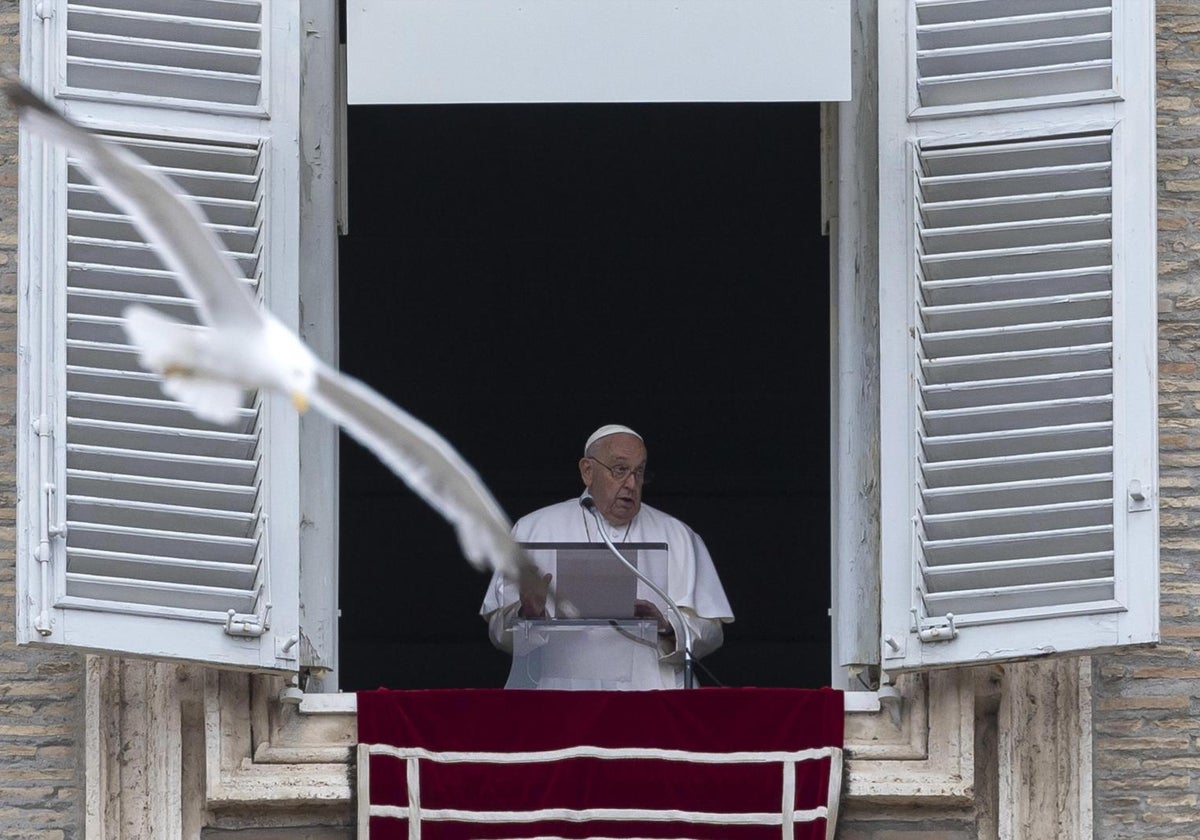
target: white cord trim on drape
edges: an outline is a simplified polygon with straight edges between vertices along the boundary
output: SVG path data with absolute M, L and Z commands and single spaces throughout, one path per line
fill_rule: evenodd
M 529 823 L 545 821 L 585 822 L 602 820 L 615 821 L 678 822 L 717 825 L 780 825 L 782 840 L 793 840 L 795 824 L 823 819 L 827 821 L 827 838 L 832 838 L 836 822 L 842 775 L 842 749 L 831 747 L 794 751 L 740 751 L 725 753 L 698 752 L 652 748 L 612 748 L 581 746 L 553 750 L 521 752 L 438 752 L 422 748 L 372 744 L 363 746 L 369 755 L 394 757 L 405 761 L 408 796 L 408 806 L 369 805 L 369 816 L 407 820 L 409 840 L 421 840 L 421 821 L 442 821 L 492 823 Z M 781 808 L 779 812 L 720 813 L 663 809 L 586 808 L 554 808 L 520 811 L 477 811 L 462 809 L 425 809 L 420 805 L 420 761 L 425 760 L 440 763 L 532 763 L 561 761 L 575 758 L 625 759 L 678 761 L 702 764 L 749 764 L 780 763 L 782 770 Z M 827 806 L 797 811 L 795 807 L 796 763 L 827 758 L 831 760 Z M 558 840 L 547 836 L 537 840 Z
M 738 751 L 722 753 L 635 747 L 609 748 L 584 745 L 554 750 L 521 752 L 439 752 L 416 747 L 398 747 L 382 744 L 369 744 L 371 755 L 385 755 L 402 759 L 419 758 L 440 763 L 525 763 L 552 762 L 575 758 L 625 759 L 680 761 L 705 764 L 740 764 L 796 762 L 822 759 L 841 752 L 839 748 L 829 747 L 795 751 Z

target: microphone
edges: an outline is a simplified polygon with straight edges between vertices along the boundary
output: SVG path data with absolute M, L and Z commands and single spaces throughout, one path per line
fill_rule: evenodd
M 689 689 L 694 688 L 694 664 L 692 631 L 676 602 L 652 580 L 644 574 L 619 551 L 608 536 L 593 497 L 586 491 L 580 499 L 580 506 L 590 512 L 596 522 L 598 531 L 605 544 L 618 560 L 665 602 L 678 619 L 683 630 L 684 642 L 684 688 Z

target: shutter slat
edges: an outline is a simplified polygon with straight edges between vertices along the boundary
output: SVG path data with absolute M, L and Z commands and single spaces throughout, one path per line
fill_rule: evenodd
M 127 216 L 115 213 L 81 210 L 68 212 L 68 230 L 75 236 L 129 241 L 130 237 L 137 237 L 137 231 L 131 219 Z M 257 228 L 248 225 L 210 224 L 208 226 L 233 253 L 251 253 L 257 241 Z
M 1007 481 L 1042 480 L 1069 475 L 1077 475 L 1112 470 L 1112 450 L 1110 445 L 1089 448 L 1053 450 L 965 459 L 922 464 L 922 473 L 929 487 L 968 486 L 978 483 L 995 483 Z
M 1082 397 L 1112 396 L 1112 370 L 1100 370 L 1038 376 L 952 382 L 948 384 L 922 386 L 921 391 L 924 396 L 924 404 L 928 410 L 946 410 L 1049 400 L 1056 397 L 1072 399 Z
M 958 461 L 973 462 L 979 459 L 1018 456 L 1038 457 L 1042 453 L 1075 450 L 1080 453 L 1106 447 L 1112 441 L 1112 422 L 1074 424 L 1019 430 L 1002 430 L 998 432 L 959 434 L 925 438 L 921 442 L 927 468 L 936 469 L 940 465 Z
M 955 513 L 992 508 L 1012 508 L 1021 505 L 1043 505 L 1061 501 L 1112 500 L 1112 472 L 1085 475 L 1055 477 L 1043 480 L 1018 481 L 925 489 L 922 495 L 926 511 L 930 514 Z
M 1058 244 L 1052 247 L 1013 248 L 958 252 L 925 256 L 918 258 L 924 278 L 939 280 L 955 277 L 962 278 L 1009 273 L 1042 272 L 1072 269 L 1102 264 L 1112 251 L 1111 238 L 1091 241 Z
M 68 327 L 100 323 L 83 319 L 93 317 L 118 320 L 117 329 L 124 333 L 124 328 L 120 325 L 125 310 L 133 303 L 146 303 L 178 320 L 195 323 L 198 310 L 193 300 L 167 295 L 148 295 L 100 289 L 83 288 L 68 285 L 69 308 L 74 314 L 69 318 Z M 77 331 L 71 336 L 76 338 L 98 340 L 103 336 L 112 336 L 113 332 L 106 330 L 93 333 Z
M 96 262 L 114 265 L 129 264 L 136 268 L 155 269 L 163 269 L 162 263 L 153 248 L 143 242 L 110 240 L 95 237 L 75 236 L 68 236 L 69 258 L 75 262 Z M 253 253 L 242 253 L 226 250 L 225 254 L 234 261 L 244 277 L 254 276 L 257 266 L 257 255 Z
M 916 6 L 920 23 L 925 25 L 957 22 L 965 20 L 983 20 L 1051 12 L 1081 11 L 1111 5 L 1103 0 L 917 0 Z M 123 0 L 130 3 L 134 0 Z
M 257 497 L 257 490 L 252 486 L 220 484 L 76 469 L 68 470 L 68 493 L 86 496 L 102 495 L 110 498 L 147 502 L 161 502 L 172 505 L 208 508 L 218 507 L 244 513 L 252 511 Z
M 127 550 L 132 554 L 158 555 L 181 559 L 222 562 L 234 557 L 247 557 L 253 560 L 257 539 L 253 537 L 202 534 L 185 531 L 171 531 L 145 527 L 116 525 L 109 523 L 74 520 L 68 520 L 68 529 L 77 538 L 74 547 L 120 552 Z
M 1111 601 L 1114 596 L 1114 581 L 1111 577 L 1074 581 L 1064 581 L 931 594 L 926 594 L 925 601 L 929 609 L 937 614 L 953 613 L 957 616 L 1011 610 L 1028 610 L 1036 608 L 1060 608 L 1064 605 Z
M 219 426 L 198 418 L 185 406 L 173 400 L 119 396 L 109 394 L 68 391 L 68 410 L 74 418 L 81 420 L 96 420 L 176 427 L 200 432 L 211 431 L 223 433 L 234 431 L 248 437 L 252 436 L 256 413 L 252 408 L 242 408 L 237 411 L 238 422 L 227 426 Z
M 947 330 L 921 335 L 921 346 L 928 359 L 995 353 L 1028 351 L 1056 347 L 1061 349 L 1111 341 L 1111 317 L 1084 318 L 1074 321 L 1059 321 L 994 327 Z
M 923 358 L 919 359 L 924 381 L 933 384 L 948 382 L 975 380 L 988 376 L 999 378 L 1043 375 L 1099 369 L 1112 366 L 1112 348 L 1111 341 L 1090 345 L 1044 348 L 1029 350 L 966 355 L 931 359 Z
M 1111 188 L 1110 163 L 1066 160 L 1063 164 L 1040 159 L 1036 165 L 1010 169 L 1002 169 L 954 171 L 948 164 L 957 162 L 960 167 L 980 164 L 979 159 L 959 157 L 940 160 L 932 159 L 923 162 L 935 173 L 917 177 L 924 202 L 955 201 L 973 201 L 1030 195 L 1052 183 L 1058 191 L 1098 190 L 1105 191 Z M 1007 150 L 1003 155 L 982 158 L 982 165 L 996 164 L 1007 166 L 1023 161 L 1010 159 L 1017 153 Z M 1034 147 L 1033 154 L 1049 153 L 1053 150 Z
M 1004 4 L 992 2 L 991 8 L 999 14 L 977 15 L 981 5 L 962 4 L 969 16 L 959 19 L 947 18 L 944 6 L 942 19 L 935 22 L 929 21 L 925 14 L 925 4 L 918 3 L 918 51 L 922 49 L 953 46 L 955 41 L 964 44 L 984 42 L 999 43 L 1012 43 L 1108 32 L 1111 11 L 1107 4 L 1100 2 L 1090 2 L 1084 8 L 1054 9 L 1050 0 L 1041 9 L 1010 12 Z
M 946 565 L 959 561 L 964 557 L 970 557 L 976 562 L 997 562 L 1025 558 L 1112 551 L 1112 525 L 1107 525 L 1091 526 L 942 540 L 921 540 L 921 547 L 929 565 Z
M 919 203 L 919 210 L 933 228 L 950 227 L 961 223 L 965 217 L 978 224 L 1024 220 L 1039 217 L 1096 215 L 1106 212 L 1111 205 L 1111 190 L 1106 188 L 1087 188 L 1082 189 L 1010 195 L 992 196 L 979 199 L 939 200 L 926 200 Z
M 75 5 L 82 6 L 90 6 L 110 13 L 120 9 L 131 12 L 152 13 L 175 16 L 189 16 L 245 23 L 253 23 L 259 20 L 261 0 L 105 0 L 103 7 L 97 7 L 92 3 L 82 2 Z
M 254 608 L 255 595 L 241 590 L 225 588 L 175 584 L 152 580 L 134 580 L 87 575 L 68 572 L 66 576 L 68 592 L 75 598 L 131 604 L 166 606 L 188 610 L 221 611 L 233 609 L 239 612 L 249 612 Z
M 977 406 L 961 409 L 931 410 L 923 412 L 925 432 L 930 435 L 978 432 L 1036 427 L 1077 422 L 1092 422 L 1112 419 L 1112 395 L 1093 397 L 1034 401 L 1026 403 L 1012 403 L 990 406 Z
M 68 261 L 68 277 L 71 287 L 102 290 L 127 291 L 132 294 L 159 295 L 174 297 L 179 294 L 178 284 L 172 273 L 160 268 L 147 268 L 103 262 L 91 262 L 79 260 Z M 258 285 L 257 276 L 243 279 L 248 289 L 255 291 Z
M 161 382 L 156 375 L 140 370 L 116 370 L 74 365 L 67 365 L 67 385 L 69 389 L 98 394 L 123 395 L 140 399 L 157 399 L 162 397 Z
M 916 55 L 921 76 L 926 79 L 1002 71 L 1008 71 L 1103 60 L 1111 63 L 1112 49 L 1112 37 L 1110 32 L 1102 31 L 1097 33 L 1011 42 L 975 42 L 962 46 L 917 50 Z
M 71 284 L 81 288 L 128 291 L 133 293 L 158 294 L 178 293 L 178 286 L 171 272 L 158 267 L 148 268 L 110 263 L 81 260 L 70 260 L 67 264 Z
M 973 589 L 990 586 L 1011 586 L 1108 577 L 1113 574 L 1114 554 L 1109 551 L 1082 554 L 984 563 L 966 563 L 925 569 L 925 577 L 931 593 Z
M 254 480 L 258 465 L 252 457 L 244 459 L 127 449 L 112 446 L 72 444 L 68 448 L 70 461 L 77 469 L 99 471 L 121 471 L 132 475 L 155 476 L 170 479 L 220 483 L 224 480 L 235 479 L 237 484 L 249 486 Z
M 1076 268 L 1053 271 L 1036 271 L 1025 274 L 1001 274 L 979 277 L 949 277 L 944 280 L 930 280 L 924 277 L 919 285 L 926 304 L 951 306 L 980 299 L 985 295 L 996 301 L 1019 299 L 1038 294 L 1039 290 L 1049 289 L 1058 294 L 1085 294 L 1109 290 L 1111 265 L 1083 265 Z
M 981 181 L 981 190 L 986 192 L 988 182 L 1029 171 L 1053 174 L 1046 167 L 1055 167 L 1059 176 L 1068 174 L 1071 168 L 1107 170 L 1111 168 L 1110 136 L 1104 132 L 1058 137 L 1041 137 L 1037 139 L 978 145 L 957 145 L 922 149 L 918 166 L 920 175 L 946 176 L 956 174 L 974 174 Z
M 243 223 L 248 219 L 253 219 L 257 210 L 257 203 L 252 192 L 248 197 L 241 194 L 243 190 L 236 190 L 220 181 L 210 181 L 210 194 L 197 196 L 191 193 L 193 199 L 199 204 L 209 224 Z M 69 187 L 70 205 L 73 211 L 105 213 L 120 215 L 120 211 L 111 204 L 100 189 L 88 183 L 72 182 Z M 224 195 L 220 193 L 235 193 L 232 195 Z
M 72 568 L 82 575 L 187 584 L 200 577 L 211 586 L 248 591 L 252 589 L 257 570 L 254 566 L 240 563 L 191 560 L 156 556 L 109 552 L 95 549 L 74 549 L 69 552 Z
M 134 32 L 150 33 L 159 32 L 160 36 L 177 35 L 173 40 L 184 42 L 211 40 L 226 42 L 242 40 L 257 48 L 258 20 L 237 20 L 222 16 L 198 16 L 187 13 L 187 8 L 176 6 L 177 11 L 163 11 L 160 4 L 147 2 L 138 7 L 128 4 L 121 8 L 80 3 L 68 3 L 68 11 L 76 23 L 93 25 L 73 27 L 75 31 L 98 32 L 116 35 L 128 35 Z
M 957 75 L 923 77 L 918 84 L 919 97 L 923 103 L 940 106 L 968 105 L 978 102 L 1037 97 L 1051 91 L 1058 95 L 1104 90 L 1111 86 L 1112 72 L 1112 59 L 1105 59 L 1038 67 L 1027 66 L 1018 59 L 1018 68 L 980 73 L 965 73 Z
M 998 301 L 990 300 L 941 306 L 921 306 L 920 311 L 922 320 L 930 331 L 961 329 L 984 329 L 997 326 L 1012 326 L 1043 321 L 1064 321 L 1069 316 L 1086 319 L 1111 316 L 1111 292 L 1105 290 L 1075 295 L 1059 295 Z
M 68 519 L 89 521 L 106 524 L 145 527 L 157 529 L 190 532 L 201 532 L 221 536 L 246 537 L 253 533 L 256 514 L 215 508 L 202 508 L 151 502 L 140 502 L 117 498 L 82 496 L 68 493 L 66 497 Z
M 924 226 L 922 233 L 926 255 L 960 252 L 969 247 L 973 250 L 1028 248 L 1036 246 L 1049 246 L 1089 239 L 1094 240 L 1111 238 L 1111 214 L 1075 217 L 1035 218 L 984 224 L 962 224 L 952 227 Z
M 239 459 L 252 458 L 257 440 L 254 435 L 219 432 L 124 422 L 68 418 L 68 432 L 73 442 L 91 445 L 113 445 L 116 440 L 125 440 L 134 448 L 165 453 Z
M 924 512 L 923 521 L 926 536 L 930 542 L 967 538 L 1036 532 L 1046 530 L 1112 524 L 1112 499 L 1101 500 L 1089 499 L 1076 501 L 995 509 L 978 509 L 942 514 Z
M 69 79 L 87 78 L 88 86 L 104 89 L 115 89 L 151 96 L 163 90 L 170 90 L 175 97 L 189 100 L 230 102 L 248 106 L 257 103 L 260 79 L 256 76 L 215 70 L 202 70 L 137 64 L 129 61 L 113 61 L 75 57 L 70 65 Z

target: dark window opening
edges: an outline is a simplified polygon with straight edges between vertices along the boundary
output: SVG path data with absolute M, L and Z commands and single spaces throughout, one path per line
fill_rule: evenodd
M 355 107 L 349 115 L 350 234 L 340 239 L 340 364 L 445 435 L 476 468 L 512 518 L 580 492 L 576 463 L 585 437 L 601 423 L 624 422 L 645 435 L 655 476 L 644 500 L 686 521 L 706 539 L 736 614 L 723 648 L 703 662 L 724 685 L 820 686 L 829 682 L 829 344 L 828 243 L 819 230 L 819 107 L 814 104 Z M 343 437 L 340 482 L 340 683 L 343 689 L 502 686 L 509 658 L 491 647 L 478 611 L 488 579 L 462 560 L 452 529 L 364 450 Z

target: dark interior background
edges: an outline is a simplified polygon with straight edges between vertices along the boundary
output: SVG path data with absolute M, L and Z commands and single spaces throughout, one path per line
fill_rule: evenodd
M 675 105 L 355 106 L 349 112 L 350 234 L 340 240 L 341 364 L 445 435 L 478 470 L 512 518 L 580 492 L 576 463 L 586 436 L 601 423 L 626 422 L 646 436 L 655 478 L 644 499 L 689 523 L 708 543 L 737 617 L 722 649 L 704 662 L 724 685 L 820 686 L 829 682 L 829 343 L 828 244 L 820 234 L 817 104 L 679 104 Z M 501 686 L 507 675 L 508 657 L 490 647 L 478 610 L 488 578 L 463 562 L 451 529 L 363 449 L 343 437 L 341 466 L 340 679 L 341 688 Z

